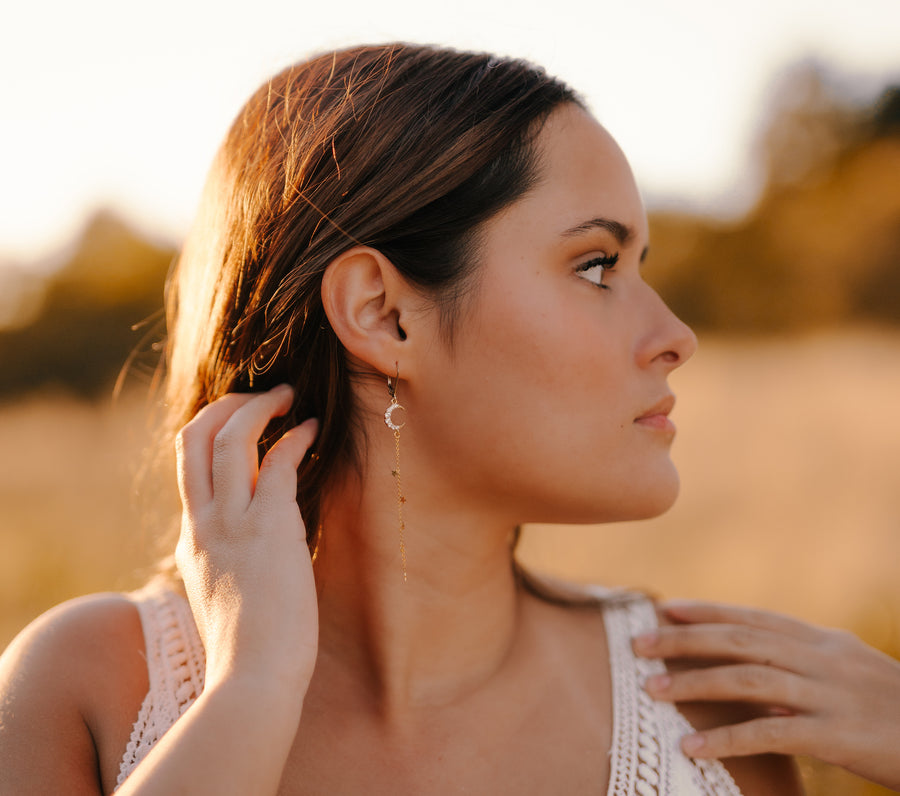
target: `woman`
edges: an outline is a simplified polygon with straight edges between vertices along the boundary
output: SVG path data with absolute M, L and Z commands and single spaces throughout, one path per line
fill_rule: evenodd
M 391 45 L 338 51 L 289 68 L 260 89 L 241 111 L 218 155 L 171 290 L 167 399 L 176 441 L 184 513 L 176 557 L 189 605 L 173 586 L 78 601 L 51 612 L 23 634 L 4 656 L 0 775 L 5 792 L 184 793 L 797 793 L 791 762 L 774 755 L 691 761 L 677 747 L 684 735 L 749 717 L 741 707 L 685 707 L 683 715 L 666 702 L 685 681 L 668 679 L 659 660 L 635 656 L 632 635 L 641 654 L 682 656 L 685 626 L 657 629 L 654 608 L 640 596 L 570 592 L 538 584 L 516 568 L 511 554 L 522 522 L 598 522 L 654 516 L 671 506 L 679 484 L 668 452 L 674 433 L 667 375 L 692 355 L 696 339 L 640 278 L 648 241 L 646 216 L 625 157 L 569 89 L 525 63 L 422 47 Z M 701 624 L 693 655 L 717 654 L 714 631 Z

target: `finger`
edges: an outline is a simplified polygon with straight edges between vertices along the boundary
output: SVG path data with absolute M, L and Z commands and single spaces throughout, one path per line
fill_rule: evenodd
M 681 743 L 682 750 L 688 756 L 706 758 L 724 758 L 777 752 L 783 754 L 808 754 L 813 747 L 816 727 L 815 720 L 804 716 L 767 717 L 712 729 L 686 736 Z
M 798 619 L 773 612 L 753 608 L 705 602 L 683 601 L 669 601 L 659 606 L 665 615 L 674 622 L 696 624 L 739 624 L 814 641 L 818 637 L 819 629 Z
M 816 689 L 810 681 L 796 674 L 775 668 L 750 664 L 738 664 L 659 675 L 649 678 L 645 684 L 645 691 L 656 699 L 675 702 L 714 701 L 743 702 L 781 707 L 794 711 L 806 711 L 814 704 Z
M 179 492 L 185 507 L 189 509 L 211 502 L 213 496 L 213 487 L 211 466 L 213 445 L 213 440 L 235 411 L 250 401 L 253 395 L 249 394 L 230 394 L 202 408 L 177 434 L 175 442 Z
M 315 440 L 319 426 L 318 421 L 314 418 L 310 418 L 285 433 L 267 453 L 261 465 L 254 498 L 254 502 L 267 503 L 273 501 L 295 500 L 297 489 L 297 471 L 305 455 Z
M 233 413 L 214 437 L 212 451 L 211 468 L 214 499 L 227 510 L 245 510 L 251 501 L 256 484 L 258 471 L 258 441 L 266 427 L 273 418 L 288 412 L 293 399 L 293 391 L 288 385 L 280 385 L 267 392 L 256 395 Z
M 733 660 L 771 665 L 800 672 L 808 661 L 809 644 L 792 637 L 747 625 L 733 625 L 702 624 L 664 626 L 651 633 L 636 637 L 633 642 L 634 652 L 643 657 L 674 659 L 683 658 Z

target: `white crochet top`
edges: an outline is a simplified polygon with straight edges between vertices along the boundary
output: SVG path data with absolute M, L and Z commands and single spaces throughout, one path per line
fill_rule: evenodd
M 671 703 L 655 702 L 641 688 L 647 677 L 665 671 L 662 661 L 638 659 L 631 650 L 631 638 L 656 627 L 656 613 L 651 601 L 640 597 L 612 597 L 603 608 L 610 656 L 613 700 L 613 739 L 610 753 L 610 777 L 606 796 L 740 796 L 740 790 L 720 761 L 691 760 L 681 753 L 678 740 L 693 728 Z M 121 785 L 159 739 L 190 706 L 202 690 L 205 658 L 202 645 L 186 599 L 172 591 L 148 588 L 135 595 L 145 638 L 150 686 L 133 727 L 132 735 L 121 761 L 117 787 Z

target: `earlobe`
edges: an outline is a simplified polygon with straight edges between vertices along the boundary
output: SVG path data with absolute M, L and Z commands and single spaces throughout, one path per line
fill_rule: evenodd
M 390 372 L 396 362 L 404 359 L 404 344 L 409 337 L 404 322 L 415 294 L 390 261 L 380 252 L 370 247 L 359 246 L 344 252 L 329 264 L 324 274 L 321 288 L 323 306 L 332 328 L 348 352 L 371 365 L 383 373 Z

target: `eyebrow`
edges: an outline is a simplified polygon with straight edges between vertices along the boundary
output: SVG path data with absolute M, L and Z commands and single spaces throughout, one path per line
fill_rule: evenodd
M 562 233 L 562 237 L 576 237 L 598 229 L 611 233 L 618 243 L 623 246 L 629 243 L 636 236 L 633 228 L 621 222 L 612 219 L 597 217 L 573 226 Z M 644 247 L 640 256 L 640 263 L 644 262 L 647 256 L 649 247 Z
M 618 221 L 606 218 L 598 217 L 578 224 L 566 230 L 562 234 L 563 237 L 576 237 L 594 230 L 600 229 L 611 233 L 620 245 L 624 245 L 630 241 L 634 236 L 634 230 L 630 227 Z

